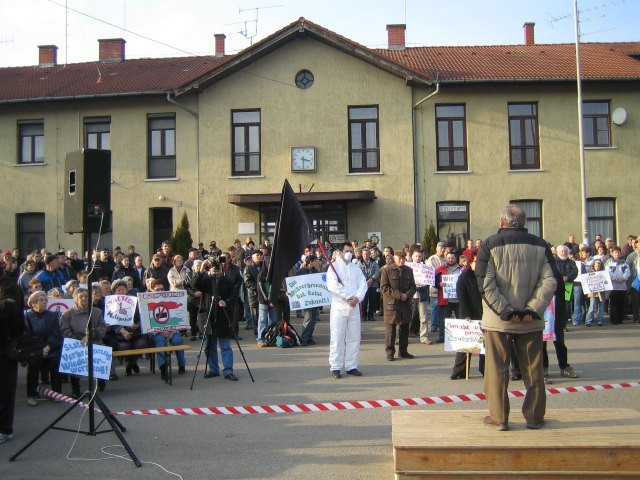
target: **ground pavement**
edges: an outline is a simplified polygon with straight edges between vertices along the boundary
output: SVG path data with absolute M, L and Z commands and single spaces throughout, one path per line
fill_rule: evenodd
M 126 438 L 142 461 L 155 462 L 187 479 L 393 479 L 390 407 L 304 413 L 192 416 L 119 416 L 127 429 Z M 318 345 L 288 349 L 268 348 L 258 349 L 249 332 L 241 331 L 243 350 L 256 381 L 252 383 L 235 345 L 234 350 L 237 382 L 202 378 L 202 362 L 193 391 L 188 390 L 200 343 L 190 343 L 195 350 L 187 353 L 187 376 L 175 376 L 173 386 L 165 385 L 158 376 L 149 374 L 147 361 L 141 361 L 142 373 L 135 377 L 124 377 L 124 367 L 119 367 L 120 380 L 109 383 L 102 397 L 113 412 L 146 409 L 288 404 L 342 401 L 361 401 L 481 393 L 482 380 L 477 371 L 477 357 L 472 360 L 472 377 L 469 381 L 449 379 L 454 354 L 443 352 L 442 345 L 422 345 L 412 338 L 409 349 L 416 359 L 387 362 L 383 344 L 384 327 L 380 317 L 374 322 L 364 322 L 360 367 L 363 377 L 346 376 L 339 380 L 331 378 L 328 368 L 328 314 L 323 314 L 314 335 Z M 73 479 L 176 479 L 155 466 L 146 463 L 141 469 L 122 459 L 69 461 L 67 456 L 76 436 L 65 432 L 49 432 L 14 462 L 7 459 L 63 411 L 64 405 L 42 400 L 37 408 L 26 405 L 26 369 L 21 369 L 16 411 L 16 438 L 0 446 L 3 479 L 39 479 L 43 477 Z M 553 347 L 550 348 L 552 387 L 610 384 L 639 381 L 640 324 L 597 327 L 570 327 L 567 337 L 570 363 L 581 376 L 577 379 L 559 378 Z M 547 408 L 612 407 L 639 407 L 640 387 L 616 390 L 548 395 Z M 119 444 L 113 432 L 93 437 L 79 435 L 70 457 L 87 459 L 104 457 L 100 448 Z M 409 408 L 444 409 L 486 408 L 486 401 L 405 407 Z M 519 398 L 512 401 L 511 422 L 522 422 Z M 69 428 L 77 428 L 82 409 L 78 409 L 62 423 Z M 510 390 L 522 390 L 523 383 L 511 381 Z M 106 450 L 122 454 L 123 448 L 115 447 Z M 293 322 L 300 332 L 301 320 L 294 317 Z M 481 425 L 469 425 L 470 430 L 486 428 Z M 66 383 L 62 388 L 68 393 L 71 387 Z

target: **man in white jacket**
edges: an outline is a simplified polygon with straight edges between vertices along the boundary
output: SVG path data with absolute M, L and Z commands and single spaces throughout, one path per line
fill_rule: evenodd
M 327 286 L 332 295 L 332 300 L 330 314 L 330 347 L 329 362 L 332 376 L 337 379 L 341 378 L 341 369 L 344 367 L 347 374 L 361 377 L 361 373 L 358 369 L 358 362 L 361 334 L 360 314 L 359 303 L 363 301 L 367 291 L 367 282 L 359 267 L 352 262 L 353 254 L 353 248 L 351 244 L 346 242 L 339 247 L 339 252 L 333 267 L 329 267 L 327 271 Z

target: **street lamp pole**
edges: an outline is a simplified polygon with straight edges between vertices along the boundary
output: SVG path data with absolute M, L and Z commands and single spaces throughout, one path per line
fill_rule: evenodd
M 576 49 L 577 94 L 578 110 L 578 124 L 579 150 L 581 181 L 582 224 L 583 238 L 583 243 L 589 245 L 589 237 L 587 217 L 587 195 L 586 172 L 584 143 L 583 128 L 583 115 L 582 111 L 583 103 L 582 98 L 581 75 L 580 52 L 580 30 L 579 19 L 578 0 L 574 0 L 575 39 Z

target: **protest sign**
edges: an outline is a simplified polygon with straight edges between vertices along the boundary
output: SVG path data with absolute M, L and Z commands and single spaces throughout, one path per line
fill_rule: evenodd
M 125 295 L 110 295 L 105 297 L 105 303 L 104 320 L 107 325 L 118 325 L 131 327 L 133 325 L 137 304 L 137 297 Z
M 457 299 L 456 285 L 458 280 L 459 274 L 452 275 L 442 275 L 441 279 L 443 290 L 443 299 Z
M 141 328 L 143 333 L 155 333 L 167 330 L 180 330 L 189 328 L 189 320 L 187 310 L 187 293 L 183 290 L 177 290 L 175 291 L 145 292 L 137 294 L 140 314 L 140 320 Z
M 544 313 L 545 326 L 543 332 L 543 341 L 556 341 L 555 330 L 555 296 L 554 296 Z
M 447 318 L 445 321 L 445 343 L 444 347 L 445 351 L 454 352 L 479 353 L 484 354 L 483 333 L 481 329 L 481 323 L 478 319 L 469 321 L 462 319 L 457 319 Z
M 578 280 L 582 282 L 583 293 L 587 294 L 592 294 L 612 290 L 613 288 L 609 271 L 604 270 L 586 273 L 580 276 Z
M 88 353 L 86 345 L 82 341 L 69 338 L 65 338 L 63 343 L 61 355 L 60 359 L 59 372 L 71 374 L 78 376 L 88 376 L 88 370 L 87 365 Z M 96 378 L 104 380 L 109 380 L 112 357 L 112 348 L 107 346 L 93 344 L 93 373 Z
M 293 311 L 323 306 L 327 306 L 331 304 L 331 294 L 328 290 L 326 284 L 326 273 L 316 273 L 318 274 L 301 275 L 293 277 L 289 277 L 285 279 L 287 287 L 290 309 Z
M 416 287 L 422 287 L 428 285 L 435 285 L 434 266 L 422 263 L 408 262 L 405 265 L 410 267 L 413 271 Z
M 47 311 L 55 312 L 59 319 L 65 311 L 73 307 L 74 303 L 73 299 L 48 298 L 47 301 L 47 308 L 46 306 Z

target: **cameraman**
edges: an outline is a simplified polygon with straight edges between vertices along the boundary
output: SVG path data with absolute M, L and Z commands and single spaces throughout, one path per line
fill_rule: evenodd
M 217 349 L 219 343 L 223 367 L 223 375 L 226 380 L 234 381 L 238 380 L 233 371 L 233 352 L 231 346 L 231 340 L 233 333 L 229 311 L 233 295 L 233 287 L 230 281 L 222 275 L 220 264 L 214 260 L 205 260 L 193 279 L 192 284 L 194 288 L 204 294 L 203 304 L 205 313 L 199 315 L 198 321 L 200 329 L 207 337 L 206 342 L 207 361 L 210 371 L 203 376 L 209 378 L 220 376 Z

